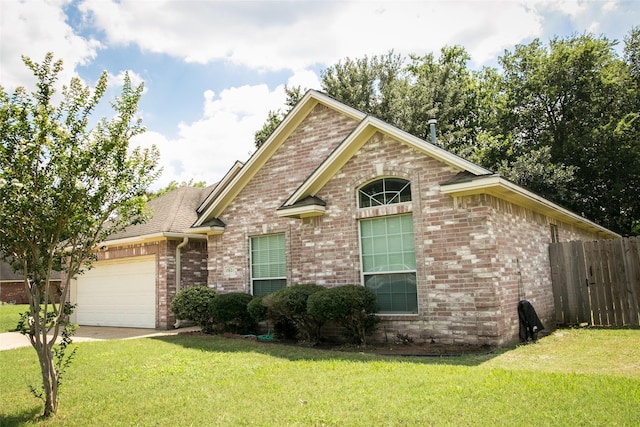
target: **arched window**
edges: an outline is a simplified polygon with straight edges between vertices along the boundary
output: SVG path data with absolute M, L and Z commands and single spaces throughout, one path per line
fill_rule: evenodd
M 374 292 L 381 314 L 418 314 L 418 305 L 416 275 L 416 262 L 413 223 L 413 217 L 411 213 L 365 218 L 359 220 L 360 234 L 361 273 L 363 285 Z M 365 208 L 409 202 L 412 200 L 410 182 L 406 179 L 389 177 L 376 180 L 365 185 L 358 191 L 358 208 Z
M 359 191 L 359 207 L 362 208 L 408 202 L 411 201 L 411 195 L 410 182 L 404 179 L 398 178 L 383 178 L 364 185 Z

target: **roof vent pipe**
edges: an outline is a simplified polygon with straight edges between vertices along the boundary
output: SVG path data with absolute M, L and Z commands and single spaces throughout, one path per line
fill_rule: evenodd
M 433 145 L 437 145 L 436 134 L 436 126 L 437 120 L 435 119 L 431 119 L 428 121 L 429 127 L 430 125 L 431 142 Z

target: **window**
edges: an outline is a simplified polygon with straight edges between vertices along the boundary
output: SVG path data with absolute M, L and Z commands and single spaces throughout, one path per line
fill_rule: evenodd
M 410 182 L 406 180 L 398 178 L 384 178 L 370 183 L 362 187 L 359 191 L 359 207 L 362 208 L 407 202 L 411 201 L 411 195 Z
M 413 224 L 413 218 L 411 214 L 360 220 L 360 227 L 362 266 L 364 285 L 375 293 L 381 313 L 392 314 L 412 314 L 418 312 L 416 278 L 416 267 Z
M 285 238 L 284 234 L 276 234 L 256 237 L 252 237 L 250 241 L 251 247 L 251 270 L 252 292 L 255 296 L 263 295 L 271 293 L 283 288 L 286 286 L 286 267 L 285 244 Z

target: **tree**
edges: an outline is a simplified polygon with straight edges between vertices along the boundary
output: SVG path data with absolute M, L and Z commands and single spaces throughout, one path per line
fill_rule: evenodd
M 401 114 L 405 112 L 404 98 L 407 92 L 408 85 L 405 61 L 401 56 L 392 51 L 384 55 L 353 59 L 347 58 L 324 70 L 321 75 L 323 91 L 338 100 L 361 111 L 372 115 L 382 120 L 395 124 L 401 119 Z
M 588 34 L 561 39 L 556 37 L 545 47 L 538 39 L 527 45 L 520 45 L 500 58 L 503 71 L 503 88 L 507 100 L 497 111 L 496 127 L 484 130 L 488 135 L 508 142 L 501 161 L 509 169 L 513 171 L 519 160 L 536 152 L 548 151 L 548 156 L 538 156 L 546 166 L 525 180 L 523 184 L 609 228 L 623 234 L 631 234 L 633 221 L 640 217 L 640 203 L 637 196 L 640 191 L 640 140 L 635 118 L 638 114 L 639 90 L 633 79 L 633 46 L 638 37 L 633 30 L 627 41 L 628 64 L 614 51 L 615 42 Z M 560 178 L 541 185 L 555 170 Z
M 640 234 L 640 142 L 640 27 L 634 27 L 625 39 L 624 58 L 620 57 L 613 48 L 617 42 L 589 34 L 553 39 L 546 45 L 538 39 L 505 52 L 499 59 L 500 68 L 468 69 L 469 56 L 461 46 L 444 47 L 437 58 L 432 54 L 404 58 L 391 52 L 385 55 L 342 60 L 322 72 L 322 90 L 339 101 L 379 118 L 422 139 L 429 139 L 428 119 L 437 118 L 438 142 L 448 150 L 470 160 L 622 234 Z M 263 128 L 265 140 L 280 121 L 272 120 Z
M 173 180 L 169 182 L 166 186 L 154 192 L 152 191 L 147 194 L 149 200 L 157 198 L 163 195 L 179 188 L 185 187 L 202 188 L 206 187 L 206 181 L 194 181 L 192 178 L 188 181 L 184 181 L 180 182 Z
M 285 109 L 284 111 L 280 109 L 276 111 L 271 110 L 269 111 L 267 120 L 261 129 L 255 132 L 254 137 L 254 143 L 258 149 L 260 148 L 286 116 L 289 111 L 296 105 L 303 95 L 301 87 L 299 86 L 288 88 L 290 87 L 285 86 L 286 99 L 285 104 Z
M 44 402 L 44 417 L 55 414 L 58 408 L 58 392 L 62 374 L 74 353 L 64 355 L 74 329 L 67 318 L 73 308 L 68 300 L 70 280 L 90 266 L 94 256 L 94 248 L 109 235 L 146 219 L 145 190 L 156 176 L 158 153 L 156 149 L 129 149 L 129 139 L 145 130 L 136 114 L 143 86 L 132 87 L 129 77 L 125 78 L 121 95 L 111 104 L 115 114 L 111 119 L 102 118 L 93 129 L 89 129 L 89 118 L 103 96 L 107 86 L 107 73 L 102 74 L 93 90 L 74 77 L 62 90 L 61 96 L 54 95 L 58 75 L 62 69 L 62 61 L 53 62 L 53 54 L 48 53 L 41 65 L 24 56 L 23 61 L 36 77 L 36 90 L 31 93 L 21 86 L 10 95 L 0 86 L 0 251 L 15 270 L 23 275 L 29 308 L 20 325 L 37 353 L 42 377 L 42 392 L 37 394 Z M 63 279 L 59 288 L 49 286 L 51 271 L 63 271 Z M 59 346 L 54 343 L 61 335 L 64 342 Z

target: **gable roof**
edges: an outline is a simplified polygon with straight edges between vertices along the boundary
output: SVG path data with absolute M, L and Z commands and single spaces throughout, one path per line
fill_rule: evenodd
M 102 244 L 109 245 L 118 244 L 136 238 L 147 238 L 180 237 L 184 232 L 197 218 L 197 208 L 202 203 L 203 195 L 211 191 L 211 186 L 205 189 L 190 187 L 180 187 L 148 202 L 148 206 L 152 216 L 146 223 L 131 225 L 121 232 L 110 235 Z
M 197 211 L 201 214 L 192 227 L 193 232 L 211 232 L 207 224 L 218 224 L 217 232 L 221 232 L 223 226 L 218 218 L 233 200 L 307 116 L 317 104 L 321 104 L 359 122 L 353 130 L 297 189 L 278 210 L 277 215 L 301 218 L 309 216 L 322 215 L 325 210 L 325 203 L 317 197 L 318 192 L 324 187 L 340 168 L 346 164 L 375 133 L 379 132 L 428 156 L 460 170 L 460 174 L 448 182 L 441 183 L 441 191 L 453 197 L 476 194 L 488 194 L 528 208 L 598 234 L 603 237 L 619 237 L 619 235 L 532 192 L 512 183 L 491 171 L 421 139 L 381 120 L 352 108 L 318 91 L 310 90 L 289 113 L 264 144 L 255 152 L 244 166 L 225 179 L 225 185 L 216 190 Z
M 230 203 L 272 156 L 313 109 L 316 105 L 321 104 L 352 118 L 357 121 L 361 121 L 367 115 L 355 109 L 339 102 L 323 93 L 313 90 L 309 90 L 290 112 L 286 116 L 277 128 L 230 181 L 224 188 L 208 201 L 208 205 L 199 211 L 203 212 L 194 224 L 194 228 L 199 227 L 211 219 L 218 218 Z
M 465 173 L 461 173 L 450 180 L 440 184 L 440 191 L 453 197 L 459 197 L 471 195 L 484 194 L 490 195 L 536 211 L 545 215 L 582 228 L 598 235 L 603 238 L 621 237 L 620 235 L 585 218 L 543 197 L 513 183 L 503 178 L 498 174 L 479 176 L 474 176 Z
M 237 160 L 234 164 L 225 175 L 222 180 L 218 183 L 208 187 L 205 190 L 205 198 L 201 202 L 197 209 L 197 213 L 199 214 L 206 209 L 213 199 L 219 195 L 221 191 L 225 189 L 239 172 L 245 164 Z
M 377 132 L 381 132 L 410 147 L 426 155 L 449 165 L 476 175 L 483 175 L 492 174 L 492 172 L 484 168 L 466 160 L 433 144 L 427 142 L 372 116 L 366 116 L 352 132 L 325 160 L 290 197 L 281 208 L 286 208 L 294 205 L 304 198 L 315 196 L 340 168 L 344 166 L 367 141 Z

